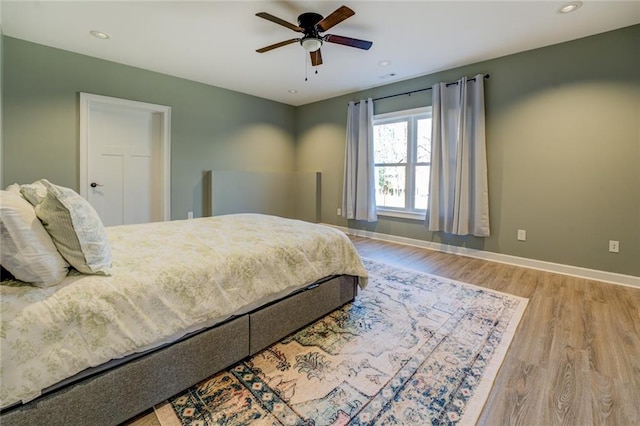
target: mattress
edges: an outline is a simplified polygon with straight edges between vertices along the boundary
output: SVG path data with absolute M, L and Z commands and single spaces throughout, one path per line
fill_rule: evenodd
M 325 226 L 265 215 L 241 214 L 189 220 L 113 227 L 106 228 L 113 255 L 112 276 L 83 275 L 73 272 L 59 285 L 43 289 L 32 287 L 15 281 L 3 282 L 0 288 L 1 403 L 3 409 L 19 401 L 26 402 L 39 396 L 42 390 L 82 371 L 131 354 L 148 350 L 171 342 L 187 334 L 248 311 L 306 286 L 326 276 L 347 274 L 360 277 L 361 288 L 366 284 L 366 272 L 352 243 L 342 232 Z

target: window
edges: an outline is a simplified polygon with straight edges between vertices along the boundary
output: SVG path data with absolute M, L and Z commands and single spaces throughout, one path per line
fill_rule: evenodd
M 431 148 L 431 107 L 427 107 L 374 116 L 374 162 L 376 182 L 376 201 L 378 214 L 383 215 L 423 219 L 426 210 L 429 190 L 429 183 Z

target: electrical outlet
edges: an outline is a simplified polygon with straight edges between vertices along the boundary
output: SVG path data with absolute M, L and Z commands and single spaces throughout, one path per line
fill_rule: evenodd
M 341 216 L 341 208 L 337 208 L 337 215 L 340 216 Z
M 193 219 L 193 211 L 188 211 L 187 216 L 188 219 Z
M 517 232 L 517 240 L 520 241 L 526 241 L 526 230 L 519 229 Z
M 611 240 L 609 242 L 609 252 L 614 253 L 619 253 L 619 241 Z

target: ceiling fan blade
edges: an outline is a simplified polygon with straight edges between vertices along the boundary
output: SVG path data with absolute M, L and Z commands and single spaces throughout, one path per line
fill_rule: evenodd
M 337 35 L 330 35 L 330 34 L 323 37 L 325 41 L 361 49 L 366 50 L 370 49 L 373 43 L 369 41 L 356 39 Z
M 259 12 L 261 13 L 256 13 L 256 16 L 260 17 L 267 20 L 283 26 L 297 32 L 303 32 L 303 29 L 298 26 L 288 22 L 282 19 L 265 12 Z
M 260 53 L 264 53 L 271 50 L 284 46 L 294 43 L 299 41 L 299 39 L 295 38 L 293 39 L 292 39 L 273 44 L 256 50 L 256 52 Z
M 317 25 L 320 31 L 326 31 L 341 22 L 355 14 L 355 12 L 346 6 L 342 6 L 336 10 L 326 17 L 320 21 Z
M 322 59 L 321 50 L 319 49 L 313 52 L 310 52 L 310 54 L 312 66 L 317 66 L 322 64 L 323 63 Z

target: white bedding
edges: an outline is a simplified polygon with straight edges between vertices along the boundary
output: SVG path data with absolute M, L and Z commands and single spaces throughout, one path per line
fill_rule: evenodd
M 270 216 L 243 214 L 198 219 L 106 228 L 113 255 L 112 276 L 71 274 L 59 285 L 42 289 L 12 281 L 1 283 L 0 292 L 1 407 L 6 407 L 18 401 L 26 402 L 38 396 L 42 390 L 89 367 L 167 343 L 190 332 L 223 320 L 234 314 L 245 312 L 272 297 L 288 294 L 326 276 L 344 274 L 359 276 L 361 287 L 366 283 L 366 272 L 353 245 L 343 233 L 329 227 Z

